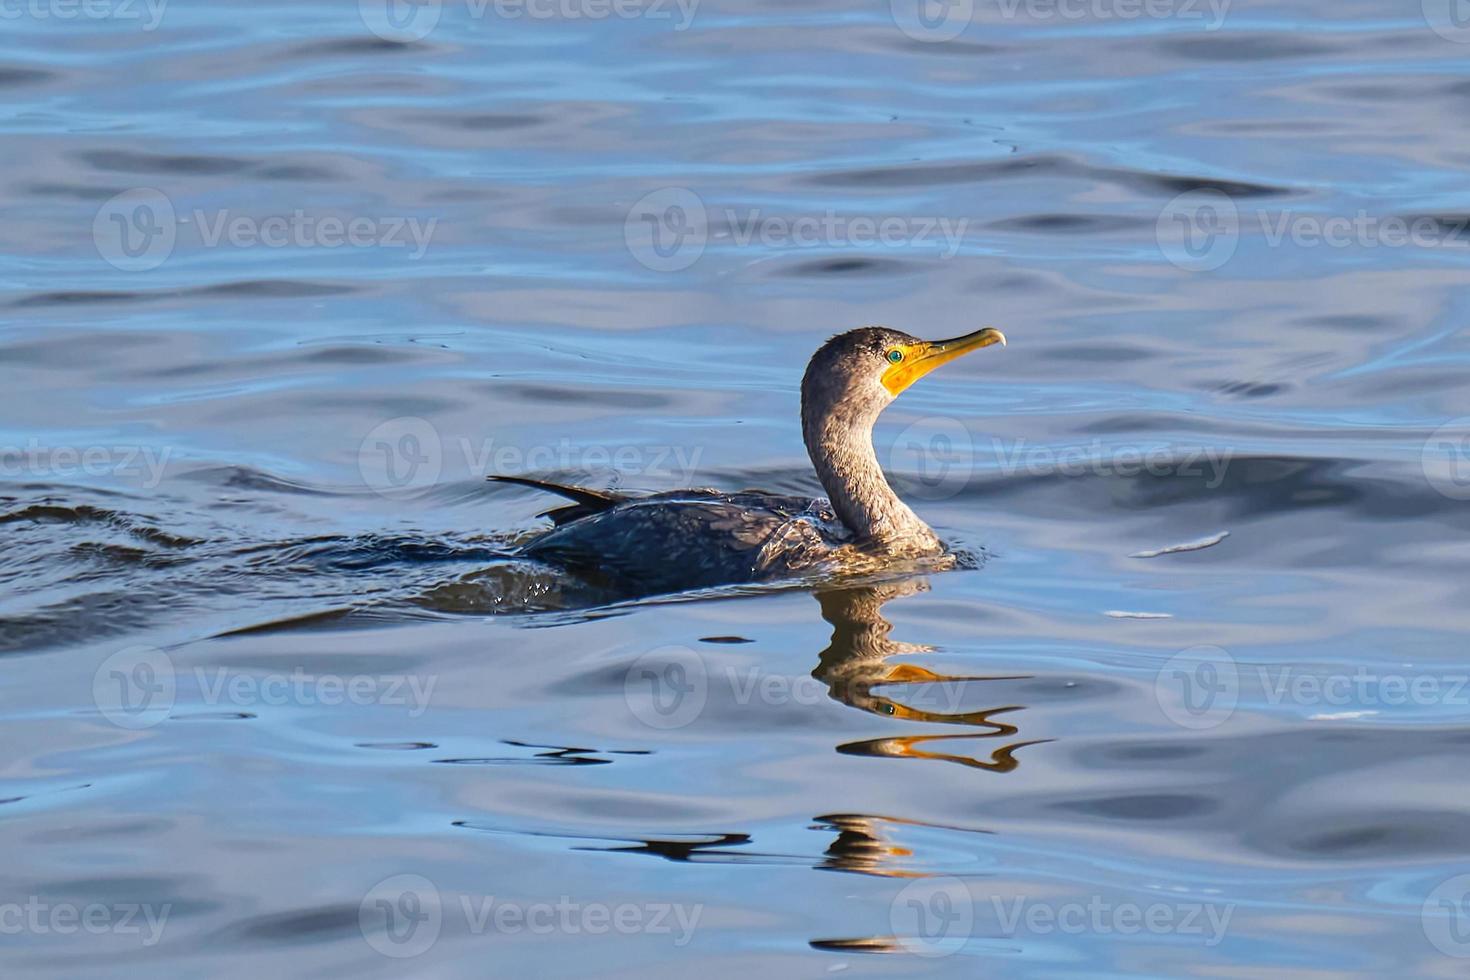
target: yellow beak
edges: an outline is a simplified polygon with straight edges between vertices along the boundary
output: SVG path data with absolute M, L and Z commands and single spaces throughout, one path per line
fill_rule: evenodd
M 896 397 L 916 381 L 940 366 L 975 350 L 996 344 L 1005 345 L 1007 340 L 1001 331 L 987 327 L 973 333 L 949 340 L 918 343 L 897 348 L 903 357 L 885 370 L 881 379 L 888 391 Z

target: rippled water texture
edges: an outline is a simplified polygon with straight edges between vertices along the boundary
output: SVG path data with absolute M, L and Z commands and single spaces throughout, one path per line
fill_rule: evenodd
M 954 975 L 958 976 L 1460 976 L 1470 955 L 1467 655 L 1470 399 L 1466 394 L 1470 31 L 1446 2 L 978 3 L 492 3 L 30 1 L 4 6 L 0 547 L 0 963 L 8 976 Z M 922 380 L 883 416 L 876 448 L 899 490 L 968 560 L 945 573 L 612 604 L 513 556 L 553 500 L 483 479 L 494 471 L 650 490 L 692 485 L 818 493 L 795 424 L 801 366 L 827 334 L 871 322 L 942 338 L 994 324 L 1011 338 Z

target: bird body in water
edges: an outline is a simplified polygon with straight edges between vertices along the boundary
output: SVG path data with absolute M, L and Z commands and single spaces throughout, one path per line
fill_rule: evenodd
M 952 340 L 929 342 L 884 327 L 865 327 L 832 337 L 812 356 L 801 385 L 801 419 L 804 443 L 827 498 L 810 498 L 751 490 L 686 489 L 635 496 L 503 475 L 491 479 L 551 491 L 574 502 L 542 514 L 556 525 L 524 546 L 522 555 L 598 581 L 627 598 L 833 572 L 873 572 L 900 562 L 942 558 L 947 552 L 935 532 L 896 495 L 883 475 L 871 439 L 876 418 L 902 391 L 935 368 L 981 347 L 1006 343 L 1001 332 L 990 327 Z

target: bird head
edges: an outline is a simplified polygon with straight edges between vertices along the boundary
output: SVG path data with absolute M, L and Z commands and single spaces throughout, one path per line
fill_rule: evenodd
M 830 338 L 813 356 L 802 382 L 803 413 L 848 410 L 859 416 L 873 418 L 907 388 L 938 367 L 980 348 L 1007 342 L 999 330 L 989 327 L 949 340 L 927 341 L 887 327 L 871 326 L 849 331 Z

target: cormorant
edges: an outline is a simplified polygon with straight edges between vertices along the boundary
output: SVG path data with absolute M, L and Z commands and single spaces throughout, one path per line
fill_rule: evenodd
M 1002 332 L 990 327 L 951 340 L 925 341 L 892 329 L 870 325 L 831 337 L 811 358 L 801 384 L 801 421 L 805 446 L 827 497 L 815 499 L 750 490 L 685 489 L 637 496 L 508 476 L 493 476 L 489 479 L 543 489 L 575 501 L 544 513 L 555 526 L 523 546 L 521 555 L 600 582 L 630 598 L 833 571 L 874 572 L 899 562 L 943 557 L 947 552 L 935 532 L 896 495 L 883 474 L 872 444 L 872 428 L 879 414 L 910 385 L 939 366 L 982 347 L 1006 343 Z

